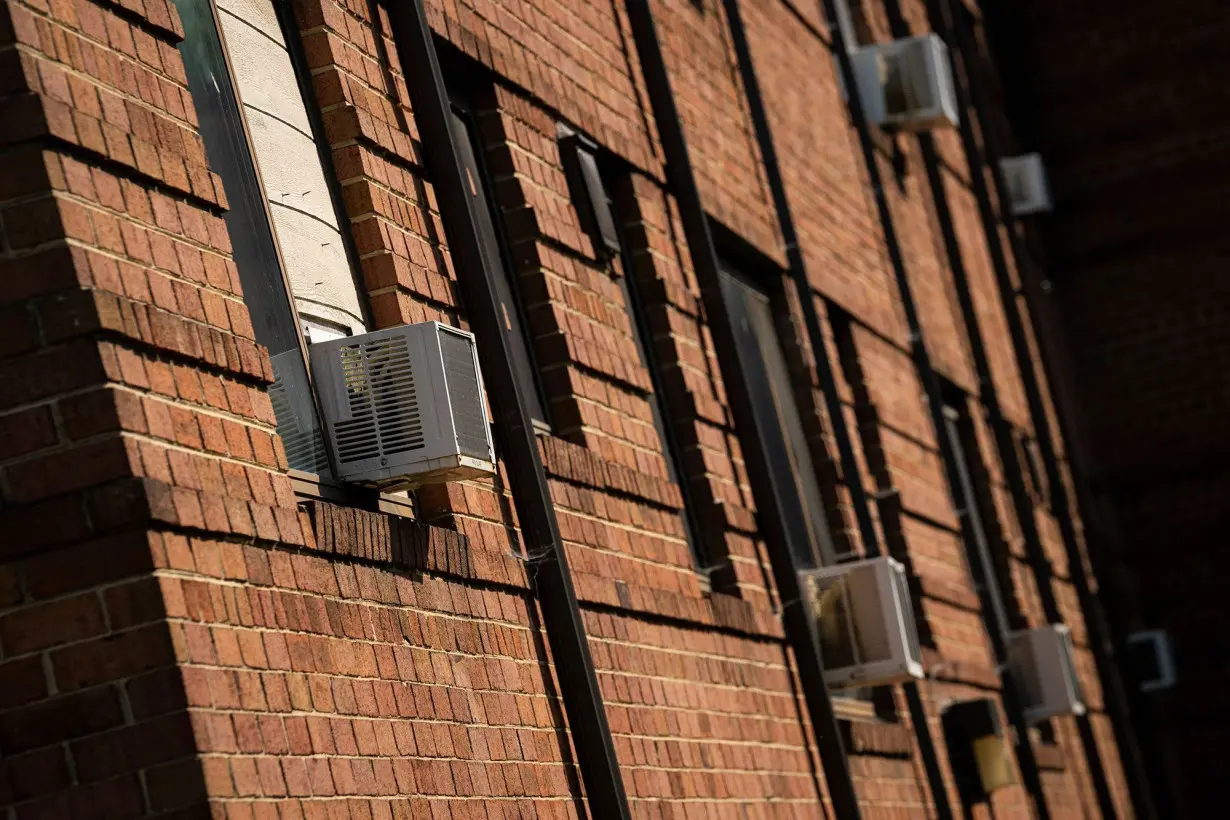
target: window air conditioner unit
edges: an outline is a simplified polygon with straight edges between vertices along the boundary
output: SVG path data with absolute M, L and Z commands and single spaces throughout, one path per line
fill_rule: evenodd
M 496 467 L 473 334 L 436 322 L 425 322 L 314 344 L 309 349 L 328 440 L 342 480 L 393 490 L 493 474 Z
M 317 415 L 300 348 L 297 346 L 289 350 L 270 356 L 275 380 L 268 391 L 277 424 L 277 430 L 283 442 L 289 466 L 293 469 L 327 475 L 329 471 L 327 453 L 321 432 L 316 423 Z
M 891 557 L 877 557 L 805 571 L 802 578 L 803 593 L 810 602 L 820 640 L 826 680 L 830 688 L 840 689 L 882 685 L 923 677 L 921 653 L 904 567 Z
M 868 120 L 884 127 L 912 131 L 921 131 L 958 125 L 959 117 L 947 47 L 938 35 L 931 34 L 862 47 L 851 55 L 860 97 Z
M 1035 152 L 1019 156 L 1000 159 L 1000 167 L 1009 195 L 1013 215 L 1022 216 L 1052 210 L 1052 201 L 1044 165 L 1041 156 Z
M 1168 633 L 1162 629 L 1150 629 L 1136 632 L 1130 635 L 1127 640 L 1127 653 L 1129 665 L 1133 671 L 1141 692 L 1150 693 L 1171 688 L 1176 682 L 1175 662 Z
M 1076 668 L 1070 627 L 1062 624 L 1052 624 L 1038 628 L 1010 633 L 1008 644 L 1008 665 L 1021 690 L 1021 695 L 1025 702 L 1025 716 L 1028 722 L 1035 723 L 1059 715 L 1083 715 L 1086 709 Z

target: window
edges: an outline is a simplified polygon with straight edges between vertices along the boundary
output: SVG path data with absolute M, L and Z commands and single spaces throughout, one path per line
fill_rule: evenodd
M 257 341 L 270 351 L 275 378 L 270 396 L 291 469 L 328 475 L 328 458 L 306 364 L 303 333 L 311 333 L 308 341 L 365 331 L 359 299 L 333 200 L 284 32 L 270 9 L 254 7 L 228 0 L 175 0 L 186 33 L 180 47 L 210 166 L 221 177 L 230 208 L 225 216 L 233 253 Z
M 1005 636 L 1013 629 L 1025 626 L 1024 617 L 1015 606 L 1010 612 L 1001 590 L 1011 588 L 1011 576 L 1008 564 L 1007 546 L 998 530 L 994 504 L 989 494 L 990 479 L 982 462 L 972 421 L 968 415 L 968 399 L 952 383 L 945 383 L 944 432 L 952 447 L 960 484 L 959 492 L 966 510 L 959 511 L 964 521 L 962 528 L 966 538 L 965 550 L 975 555 L 985 574 L 983 579 L 974 578 L 975 582 L 983 585 L 991 607 L 983 614 L 989 628 Z M 998 549 L 991 550 L 992 531 L 993 527 Z
M 991 605 L 983 616 L 986 627 L 1006 637 L 1013 631 L 1029 628 L 1029 622 L 1015 594 L 1010 552 L 1000 527 L 994 502 L 990 494 L 991 480 L 983 459 L 969 410 L 969 399 L 951 382 L 943 381 L 942 387 L 946 403 L 944 409 L 945 431 L 952 445 L 961 483 L 961 490 L 968 508 L 969 535 L 975 543 L 966 543 L 966 551 L 977 551 L 985 575 L 985 595 Z M 1032 726 L 1030 733 L 1036 740 L 1052 745 L 1057 742 L 1054 723 L 1048 719 Z
M 737 351 L 751 394 L 757 441 L 745 441 L 745 446 L 762 446 L 769 468 L 771 488 L 781 507 L 788 545 L 798 568 L 814 567 L 819 563 L 835 562 L 837 556 L 825 513 L 822 496 L 800 414 L 795 400 L 787 362 L 774 325 L 774 312 L 768 295 L 724 262 L 721 281 L 735 336 Z
M 540 427 L 547 428 L 548 420 L 532 351 L 524 330 L 526 323 L 517 294 L 517 289 L 510 272 L 512 268 L 504 250 L 493 214 L 494 206 L 480 159 L 481 151 L 469 112 L 459 100 L 454 98 L 452 108 L 452 122 L 461 160 L 466 176 L 486 271 L 491 271 L 503 315 L 503 324 L 515 374 L 521 385 L 532 420 Z

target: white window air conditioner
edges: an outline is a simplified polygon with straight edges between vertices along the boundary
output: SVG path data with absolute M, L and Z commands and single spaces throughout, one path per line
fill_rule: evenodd
M 801 576 L 803 593 L 810 602 L 820 640 L 826 681 L 832 690 L 889 684 L 923 677 L 921 653 L 904 566 L 890 557 L 877 557 L 807 571 Z
M 851 54 L 859 92 L 868 120 L 884 127 L 912 131 L 924 131 L 939 127 L 952 127 L 960 122 L 947 47 L 938 35 L 930 34 L 862 47 Z
M 1020 216 L 1049 211 L 1053 208 L 1044 164 L 1040 155 L 1036 153 L 1032 153 L 1019 156 L 1000 159 L 1000 167 L 1009 195 L 1013 215 Z
M 1086 709 L 1076 668 L 1070 627 L 1062 624 L 1050 624 L 1034 629 L 1017 631 L 1010 634 L 1008 644 L 1008 665 L 1020 689 L 1025 705 L 1025 717 L 1031 724 L 1060 715 L 1083 715 Z
M 309 347 L 314 378 L 324 416 L 325 436 L 334 453 L 341 480 L 393 490 L 493 474 L 495 460 L 473 334 L 436 322 L 423 322 L 315 344 Z
M 1127 652 L 1129 664 L 1135 675 L 1141 692 L 1148 693 L 1160 691 L 1171 688 L 1176 682 L 1175 662 L 1168 633 L 1162 629 L 1151 629 L 1135 632 L 1127 638 Z

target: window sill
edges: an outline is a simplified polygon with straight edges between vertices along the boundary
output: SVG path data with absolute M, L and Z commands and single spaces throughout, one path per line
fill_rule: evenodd
M 835 716 L 840 720 L 849 721 L 880 722 L 880 718 L 876 713 L 875 705 L 871 699 L 839 694 L 832 694 L 831 699 Z
M 874 709 L 872 719 L 852 720 L 841 720 L 838 725 L 848 754 L 905 759 L 912 757 L 914 752 L 914 739 L 910 730 L 902 724 L 890 722 L 874 717 Z
M 1035 758 L 1040 769 L 1050 771 L 1064 771 L 1066 767 L 1062 748 L 1056 743 L 1037 742 L 1033 744 Z
M 411 519 L 416 517 L 411 497 L 382 492 L 357 485 L 349 484 L 291 468 L 288 472 L 295 494 L 299 500 L 317 500 L 372 511 L 376 511 Z

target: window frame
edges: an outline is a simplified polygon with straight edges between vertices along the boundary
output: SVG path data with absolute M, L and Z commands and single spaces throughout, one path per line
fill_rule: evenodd
M 827 555 L 823 544 L 811 544 L 815 562 L 807 567 L 800 566 L 795 554 L 796 569 L 840 565 L 859 556 L 850 552 L 837 552 L 838 542 L 829 519 L 830 508 L 827 502 L 804 419 L 807 405 L 801 401 L 791 371 L 790 347 L 782 337 L 778 322 L 779 313 L 773 309 L 784 298 L 784 280 L 780 277 L 770 282 L 750 274 L 729 255 L 721 255 L 719 259 L 721 274 L 763 298 L 769 309 L 767 331 L 781 359 L 781 377 L 784 382 L 777 391 L 790 401 L 798 422 L 797 440 L 793 445 L 783 429 L 782 438 L 787 451 L 800 448 L 814 484 L 816 511 L 820 517 L 820 532 L 826 534 L 828 539 Z M 835 691 L 829 691 L 836 715 L 841 719 L 874 723 L 898 723 L 890 688 L 881 686 Z M 766 435 L 758 406 L 754 399 L 753 408 L 758 439 L 763 440 Z M 782 497 L 776 482 L 767 490 L 776 493 L 781 505 Z M 755 371 L 745 363 L 745 372 Z M 759 347 L 766 342 L 757 337 Z M 730 296 L 728 292 L 726 301 L 729 310 Z M 733 326 L 737 317 L 731 316 Z M 737 335 L 740 328 L 733 327 Z
M 777 477 L 781 464 L 771 464 L 770 476 L 771 486 L 764 489 L 775 494 L 781 506 L 795 506 L 810 519 L 806 544 L 800 545 L 794 540 L 798 534 L 787 530 L 786 536 L 797 570 L 840 564 L 843 554 L 838 552 L 819 475 L 804 421 L 804 410 L 791 377 L 790 362 L 787 346 L 781 336 L 775 316 L 773 283 L 747 273 L 744 266 L 724 255 L 719 258 L 723 287 L 728 282 L 763 299 L 767 309 L 766 340 L 754 326 L 749 332 L 756 342 L 756 362 L 744 361 L 744 370 L 749 373 L 764 372 L 772 390 L 773 409 L 769 410 L 753 397 L 756 444 L 768 444 L 770 436 L 780 440 L 785 456 L 791 463 L 790 476 Z M 773 385 L 774 376 L 764 353 L 766 344 L 770 344 L 780 360 L 780 384 Z M 744 348 L 740 347 L 738 317 L 730 315 L 736 334 L 736 355 L 744 356 Z M 724 294 L 728 312 L 733 306 L 734 294 L 728 291 Z M 765 414 L 771 415 L 775 429 L 767 428 Z M 793 411 L 793 418 L 783 418 L 783 407 Z M 801 554 L 799 546 L 808 546 L 807 554 Z M 793 420 L 797 422 L 797 429 L 791 430 Z
M 260 217 L 260 226 L 247 225 L 239 234 L 254 230 L 263 235 L 254 240 L 255 245 L 268 244 L 261 253 L 273 257 L 244 265 L 249 271 L 276 268 L 277 276 L 265 278 L 263 284 L 277 291 L 270 294 L 273 304 L 253 306 L 249 301 L 259 289 L 245 286 L 242 268 L 231 253 L 244 288 L 243 303 L 251 311 L 263 309 L 280 311 L 284 308 L 294 332 L 303 378 L 303 386 L 307 391 L 329 476 L 295 468 L 296 472 L 315 477 L 320 482 L 333 482 L 337 467 L 332 449 L 327 443 L 324 417 L 313 379 L 302 317 L 295 302 L 284 256 L 268 200 L 268 193 L 253 146 L 254 142 L 235 78 L 236 74 L 215 0 L 172 0 L 184 24 L 185 34 L 177 49 L 203 47 L 216 52 L 221 62 L 213 67 L 225 72 L 225 84 L 213 83 L 214 91 L 191 88 L 192 60 L 185 59 L 189 90 L 196 104 L 199 97 L 212 100 L 222 119 L 222 130 L 229 134 L 232 143 L 230 155 L 224 159 L 205 146 L 210 169 L 222 180 L 228 203 L 225 220 L 229 236 L 232 232 L 232 222 L 227 216 L 236 212 L 236 202 L 251 210 L 250 217 Z M 235 197 L 226 187 L 226 178 L 217 168 L 233 162 L 230 177 L 242 187 Z M 189 3 L 203 10 L 199 21 L 179 9 Z M 204 123 L 209 115 L 202 116 L 198 106 L 198 129 L 203 145 L 206 140 Z M 270 350 L 271 345 L 258 339 L 258 343 Z M 294 347 L 288 347 L 275 355 L 290 352 Z M 247 279 L 255 281 L 253 272 L 249 272 Z M 305 108 L 315 103 L 304 99 Z M 232 249 L 237 244 L 232 236 Z
M 526 372 L 516 374 L 527 392 L 526 399 L 532 402 L 528 409 L 536 433 L 550 435 L 552 430 L 549 394 L 546 388 L 529 318 L 509 240 L 495 192 L 494 178 L 491 174 L 474 109 L 469 95 L 451 84 L 447 88 L 453 124 L 464 128 L 464 134 L 453 134 L 460 146 L 467 146 L 474 161 L 474 184 L 479 188 L 473 198 L 482 202 L 486 210 L 486 221 L 481 213 L 475 213 L 475 220 L 481 231 L 483 221 L 490 223 L 492 247 L 479 249 L 499 269 L 493 270 L 491 264 L 484 266 L 497 292 L 506 289 L 509 296 L 500 295 L 506 312 L 506 333 L 514 350 L 514 363 L 518 346 L 524 353 Z M 517 328 L 509 327 L 507 321 L 510 312 L 515 319 Z M 467 156 L 458 157 L 463 168 L 468 167 Z

